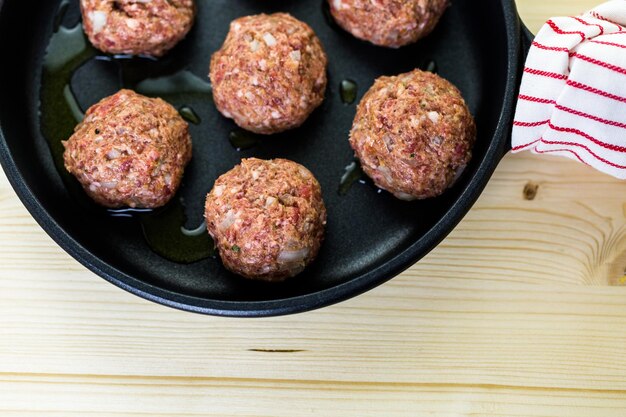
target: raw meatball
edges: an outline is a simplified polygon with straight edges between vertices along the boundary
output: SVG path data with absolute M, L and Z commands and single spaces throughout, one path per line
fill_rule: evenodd
M 285 159 L 263 160 L 252 158 L 242 160 L 241 164 L 217 179 L 213 188 L 207 197 L 205 215 L 209 233 L 214 239 L 223 263 L 228 270 L 248 278 L 269 281 L 280 281 L 298 274 L 316 257 L 323 239 L 326 217 L 326 210 L 322 199 L 320 185 L 311 172 L 301 165 Z
M 272 134 L 300 126 L 323 100 L 327 81 L 326 72 L 327 58 L 319 39 L 308 25 L 285 13 L 278 13 L 270 15 L 263 14 L 239 18 L 231 23 L 229 32 L 222 48 L 211 57 L 210 76 L 213 87 L 214 101 L 219 111 L 226 117 L 231 118 L 242 128 L 261 134 Z
M 415 70 L 398 76 L 378 78 L 359 104 L 350 135 L 350 143 L 359 159 L 366 174 L 373 179 L 377 186 L 389 191 L 399 198 L 405 200 L 422 199 L 440 195 L 455 181 L 471 158 L 471 150 L 475 141 L 476 129 L 473 118 L 458 89 L 448 81 L 432 73 Z
M 89 39 L 94 46 L 104 52 L 114 54 L 146 55 L 158 57 L 163 55 L 185 37 L 192 26 L 195 13 L 194 0 L 80 0 L 84 29 Z
M 75 129 L 74 133 L 65 143 L 64 161 L 66 169 L 78 179 L 89 196 L 99 204 L 111 208 L 128 206 L 132 207 L 153 208 L 166 204 L 176 192 L 180 184 L 184 169 L 191 157 L 191 140 L 187 124 L 173 107 L 161 99 L 148 98 L 129 90 L 122 90 L 114 95 L 106 98 L 88 109 L 84 119 Z
M 343 28 L 356 37 L 380 46 L 396 48 L 415 42 L 429 34 L 434 28 L 449 4 L 449 0 L 329 0 L 330 10 L 336 22 Z

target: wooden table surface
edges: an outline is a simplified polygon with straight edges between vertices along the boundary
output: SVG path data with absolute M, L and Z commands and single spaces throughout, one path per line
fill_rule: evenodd
M 0 416 L 197 416 L 201 415 L 258 416 L 626 416 L 626 184 L 571 161 L 523 154 L 505 157 L 478 203 L 456 229 L 437 249 L 403 275 L 364 295 L 332 307 L 301 315 L 266 319 L 228 319 L 201 316 L 172 310 L 137 298 L 105 282 L 74 261 L 51 240 L 30 217 L 3 176 L 0 180 Z M 550 15 L 578 13 L 596 4 L 590 0 L 519 0 L 520 13 L 533 31 Z

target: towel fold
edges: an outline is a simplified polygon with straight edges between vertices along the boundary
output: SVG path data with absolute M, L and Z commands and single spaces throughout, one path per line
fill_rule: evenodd
M 574 17 L 556 17 L 548 20 L 533 41 L 524 70 L 512 133 L 512 152 L 530 150 L 535 153 L 558 155 L 574 159 L 621 179 L 626 178 L 626 0 L 614 0 L 603 4 L 580 16 Z

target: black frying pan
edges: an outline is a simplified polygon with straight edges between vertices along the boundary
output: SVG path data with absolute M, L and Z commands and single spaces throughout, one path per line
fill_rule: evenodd
M 42 134 L 40 100 L 42 93 L 42 62 L 56 23 L 69 28 L 79 23 L 78 0 L 70 0 L 65 15 L 57 16 L 61 1 L 0 0 L 0 96 L 1 162 L 9 180 L 31 214 L 62 248 L 91 270 L 116 285 L 139 296 L 173 307 L 201 313 L 229 316 L 264 316 L 294 313 L 317 308 L 355 296 L 390 279 L 424 256 L 450 232 L 475 202 L 509 145 L 509 134 L 523 58 L 530 38 L 520 23 L 513 0 L 453 1 L 434 33 L 417 44 L 396 50 L 376 47 L 356 39 L 332 25 L 324 15 L 322 0 L 198 0 L 199 14 L 191 34 L 163 60 L 91 58 L 75 72 L 70 84 L 80 108 L 84 109 L 120 88 L 122 82 L 132 88 L 143 78 L 167 76 L 185 70 L 202 78 L 207 74 L 211 54 L 220 47 L 232 18 L 262 12 L 287 11 L 311 25 L 319 36 L 329 56 L 329 86 L 325 102 L 301 128 L 267 139 L 252 148 L 238 151 L 228 142 L 235 124 L 219 116 L 207 94 L 169 93 L 165 98 L 176 106 L 189 105 L 203 121 L 191 127 L 195 153 L 179 195 L 184 201 L 185 227 L 192 228 L 201 223 L 204 198 L 217 176 L 233 167 L 242 157 L 289 158 L 305 165 L 316 175 L 322 186 L 329 217 L 326 240 L 317 260 L 303 274 L 283 284 L 271 285 L 248 281 L 228 273 L 215 256 L 191 263 L 175 262 L 156 253 L 147 242 L 142 223 L 162 214 L 142 214 L 131 217 L 115 217 L 86 200 L 69 177 L 55 165 L 50 146 Z M 407 203 L 397 200 L 364 180 L 337 192 L 344 169 L 354 160 L 347 139 L 357 104 L 343 104 L 339 90 L 340 81 L 351 78 L 358 86 L 357 102 L 378 76 L 401 73 L 417 67 L 432 67 L 435 62 L 438 73 L 459 87 L 477 120 L 478 138 L 471 163 L 455 186 L 438 198 Z M 44 118 L 54 111 L 51 123 L 61 137 L 74 122 L 55 104 L 42 109 Z M 172 215 L 183 222 L 182 212 Z M 120 70 L 127 72 L 120 80 Z

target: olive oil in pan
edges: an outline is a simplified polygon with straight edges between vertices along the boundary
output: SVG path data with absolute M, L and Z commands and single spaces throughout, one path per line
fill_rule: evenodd
M 200 95 L 205 97 L 208 102 L 212 102 L 212 88 L 210 83 L 187 70 L 181 70 L 170 75 L 159 77 L 144 79 L 137 83 L 134 88 L 136 92 L 148 96 L 156 96 L 165 98 L 169 97 L 174 98 L 183 98 L 188 95 Z
M 66 2 L 62 2 L 54 22 L 59 24 L 55 29 L 46 50 L 46 54 L 42 66 L 39 115 L 41 132 L 48 144 L 53 161 L 68 192 L 79 206 L 84 210 L 94 209 L 94 205 L 84 192 L 78 181 L 65 169 L 63 158 L 64 148 L 62 141 L 66 140 L 72 135 L 74 128 L 83 118 L 83 111 L 78 104 L 70 85 L 73 73 L 96 54 L 95 50 L 86 39 L 80 24 L 72 28 L 65 27 L 60 24 L 68 7 Z
M 199 236 L 203 235 L 207 233 L 207 226 L 206 221 L 204 221 L 196 228 L 191 230 L 183 227 L 181 227 L 181 232 L 186 236 Z
M 53 31 L 56 33 L 59 29 L 68 10 L 70 5 L 70 0 L 62 0 L 56 13 L 55 16 L 53 24 Z
M 341 99 L 344 104 L 350 104 L 354 103 L 357 97 L 358 88 L 355 81 L 348 79 L 346 79 L 340 82 L 340 95 Z
M 431 60 L 432 61 L 429 61 L 422 66 L 422 69 L 425 71 L 437 74 L 438 72 L 438 67 L 435 61 Z
M 182 118 L 189 122 L 194 124 L 197 125 L 201 123 L 201 119 L 200 118 L 194 110 L 189 106 L 184 105 L 186 106 L 181 106 L 178 110 L 178 111 Z
M 173 262 L 186 263 L 198 261 L 214 255 L 214 243 L 206 231 L 206 224 L 195 230 L 185 230 L 186 217 L 183 203 L 177 197 L 163 208 L 153 210 L 128 208 L 107 210 L 97 206 L 87 197 L 79 183 L 64 167 L 63 158 L 64 149 L 62 142 L 71 136 L 75 127 L 83 118 L 83 111 L 80 107 L 71 88 L 72 75 L 90 59 L 100 59 L 120 61 L 131 59 L 124 56 L 101 56 L 90 44 L 86 38 L 81 23 L 71 28 L 60 26 L 69 5 L 69 1 L 63 1 L 55 18 L 53 31 L 43 64 L 40 99 L 40 113 L 41 131 L 49 146 L 55 165 L 69 192 L 84 209 L 98 212 L 117 218 L 133 218 L 140 223 L 147 243 L 154 252 Z M 139 84 L 146 92 L 160 95 L 203 94 L 211 100 L 211 85 L 187 71 L 180 71 L 172 76 L 145 80 Z M 188 106 L 182 106 L 181 112 L 185 118 L 193 123 L 201 122 L 195 111 Z M 125 79 L 133 78 L 120 73 L 120 89 Z M 160 65 L 159 61 L 154 61 L 151 65 Z M 141 56 L 138 60 L 149 60 Z M 120 66 L 122 72 L 126 69 Z
M 215 255 L 215 246 L 206 229 L 206 224 L 202 224 L 197 229 L 191 230 L 185 229 L 186 218 L 183 204 L 177 199 L 164 207 L 156 210 L 149 214 L 140 214 L 139 216 L 144 236 L 152 250 L 166 259 L 179 263 L 192 263 Z
M 354 183 L 361 181 L 364 177 L 364 173 L 359 162 L 355 160 L 344 168 L 344 172 L 340 180 L 338 191 L 338 195 L 344 196 L 348 193 Z
M 120 88 L 134 89 L 135 84 L 145 78 L 141 69 L 153 62 L 157 62 L 157 59 L 153 57 L 140 55 L 141 56 L 135 56 L 122 54 L 106 55 L 100 54 L 95 57 L 96 60 L 110 62 L 116 65 L 117 69 Z
M 229 137 L 229 141 L 234 148 L 238 151 L 248 150 L 254 147 L 260 143 L 261 139 L 260 135 L 241 129 L 237 129 L 230 132 Z
M 175 198 L 164 207 L 155 209 L 135 208 L 107 209 L 106 211 L 109 216 L 119 218 L 132 218 L 138 220 L 147 243 L 154 252 L 171 261 L 179 263 L 192 263 L 216 255 L 213 241 L 208 234 L 206 224 L 203 220 L 198 228 L 188 229 L 184 226 L 187 221 L 184 205 L 180 198 Z
M 358 160 L 355 160 L 345 167 L 343 175 L 342 175 L 338 189 L 338 193 L 341 197 L 347 195 L 349 191 L 355 183 L 357 183 L 371 187 L 377 194 L 381 194 L 385 191 L 378 187 L 364 172 Z
M 184 101 L 194 96 L 200 96 L 209 103 L 212 102 L 212 89 L 210 83 L 204 80 L 187 70 L 182 70 L 170 75 L 156 78 L 150 78 L 140 81 L 134 88 L 135 91 L 146 96 L 159 97 L 169 101 Z M 180 115 L 187 121 L 196 125 L 201 124 L 201 118 L 191 106 L 187 105 L 182 105 L 178 110 Z
M 69 176 L 63 165 L 63 155 L 64 149 L 62 142 L 70 137 L 75 127 L 82 119 L 82 112 L 71 89 L 70 83 L 73 73 L 90 59 L 96 55 L 96 51 L 88 42 L 83 32 L 82 25 L 79 24 L 73 28 L 60 27 L 52 36 L 43 62 L 40 111 L 42 133 L 50 147 L 54 161 L 60 173 L 65 177 Z

